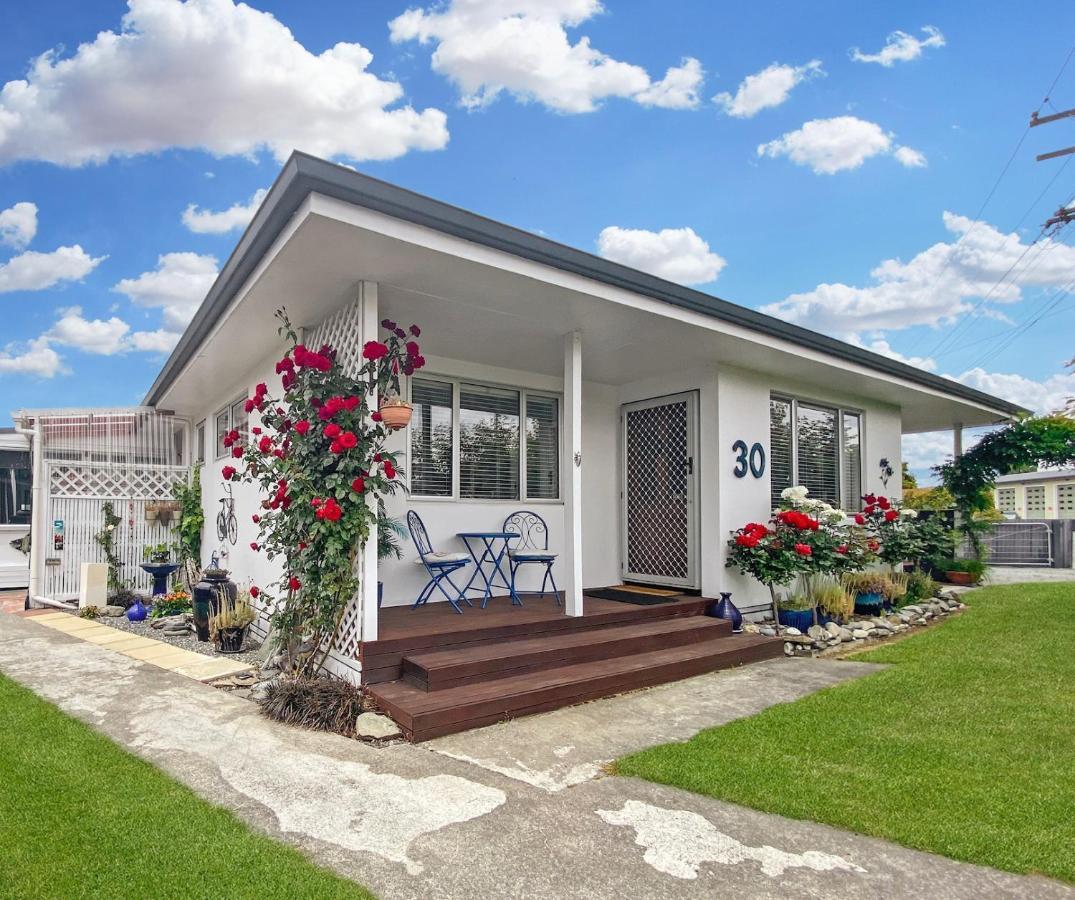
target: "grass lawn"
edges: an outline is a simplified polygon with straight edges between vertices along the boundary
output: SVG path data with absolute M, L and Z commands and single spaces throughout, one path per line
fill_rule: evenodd
M 0 676 L 0 881 L 0 894 L 7 897 L 64 898 L 162 897 L 177 898 L 367 898 L 371 896 L 360 887 L 310 863 L 298 851 L 251 831 L 229 812 L 204 802 L 183 786 L 7 678 Z
M 971 593 L 965 613 L 912 638 L 854 656 L 857 660 L 892 664 L 890 669 L 698 734 L 688 742 L 658 746 L 619 760 L 617 773 L 640 777 L 792 818 L 817 821 L 954 858 L 1017 872 L 1036 872 L 1075 882 L 1075 613 L 1075 583 L 993 586 Z

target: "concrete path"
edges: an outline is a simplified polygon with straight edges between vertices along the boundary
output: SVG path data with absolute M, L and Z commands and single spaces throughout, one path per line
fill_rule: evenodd
M 999 584 L 1056 582 L 1075 582 L 1075 569 L 1070 568 L 1064 569 L 1021 567 L 989 567 L 983 580 L 986 585 Z
M 0 670 L 178 778 L 208 800 L 229 807 L 254 827 L 299 847 L 316 860 L 369 887 L 382 898 L 526 897 L 531 898 L 805 897 L 844 898 L 1075 898 L 1075 891 L 1054 882 L 962 864 L 816 824 L 792 821 L 631 779 L 572 775 L 572 768 L 605 753 L 598 735 L 576 733 L 567 771 L 555 765 L 578 710 L 538 717 L 432 747 L 401 744 L 379 750 L 341 737 L 284 727 L 262 718 L 248 701 L 15 616 L 0 615 Z M 800 659 L 705 677 L 704 697 L 695 678 L 682 698 L 668 685 L 658 706 L 683 700 L 679 724 L 661 725 L 671 733 L 696 727 L 695 715 L 721 721 L 743 708 L 740 693 L 747 683 L 762 698 L 749 700 L 749 708 L 779 699 L 848 678 L 847 663 Z M 645 694 L 584 706 L 591 731 L 601 728 L 600 706 L 634 717 L 622 728 L 607 728 L 610 756 L 646 736 Z M 540 722 L 556 723 L 542 739 Z M 698 702 L 709 704 L 706 712 L 689 709 Z

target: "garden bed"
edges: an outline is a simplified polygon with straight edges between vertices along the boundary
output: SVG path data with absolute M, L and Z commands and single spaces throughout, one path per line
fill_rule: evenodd
M 203 642 L 198 641 L 192 627 L 188 624 L 186 634 L 169 633 L 162 625 L 173 617 L 163 617 L 159 619 L 148 618 L 140 622 L 130 622 L 125 615 L 117 616 L 99 615 L 94 621 L 138 636 L 160 641 L 210 657 L 233 659 L 257 666 L 260 660 L 257 641 L 248 635 L 242 651 L 236 654 L 221 654 L 212 641 Z M 162 627 L 152 627 L 159 623 Z

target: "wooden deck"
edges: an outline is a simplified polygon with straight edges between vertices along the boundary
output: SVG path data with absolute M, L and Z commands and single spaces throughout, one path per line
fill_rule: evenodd
M 701 615 L 710 599 L 680 595 L 673 603 L 645 606 L 585 597 L 583 617 L 569 617 L 549 598 L 524 598 L 524 607 L 512 606 L 508 597 L 493 598 L 486 610 L 466 608 L 461 616 L 444 603 L 413 610 L 400 607 L 381 609 L 379 640 L 361 645 L 362 676 L 374 700 L 400 724 L 408 738 L 416 741 L 736 665 L 783 654 L 782 641 L 751 634 L 732 635 L 730 623 Z

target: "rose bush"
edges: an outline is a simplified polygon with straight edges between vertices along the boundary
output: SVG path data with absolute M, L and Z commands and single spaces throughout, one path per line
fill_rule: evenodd
M 380 323 L 387 333 L 384 341 L 370 340 L 362 348 L 363 365 L 354 379 L 343 371 L 334 349 L 326 344 L 315 350 L 301 344 L 283 309 L 277 312 L 281 332 L 291 347 L 275 366 L 282 387 L 276 399 L 265 383 L 258 384 L 244 406 L 260 418 L 245 443 L 236 430 L 224 437 L 235 462 L 222 468 L 224 480 L 258 483 L 262 494 L 261 511 L 251 517 L 259 532 L 252 549 L 282 563 L 282 575 L 271 591 L 264 586 L 251 586 L 250 594 L 273 609 L 272 623 L 282 637 L 294 670 L 315 673 L 333 646 L 345 608 L 360 586 L 354 572 L 356 554 L 365 544 L 378 517 L 379 499 L 401 487 L 396 459 L 384 446 L 389 433 L 376 410 L 378 397 L 400 392 L 400 375 L 410 375 L 426 363 L 414 338 L 421 333 L 415 324 L 407 331 L 387 319 Z

